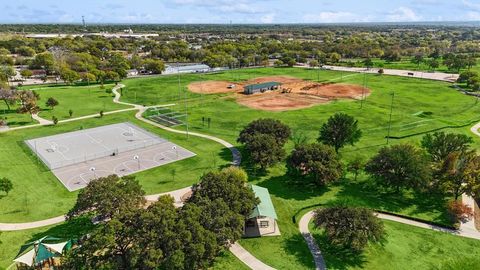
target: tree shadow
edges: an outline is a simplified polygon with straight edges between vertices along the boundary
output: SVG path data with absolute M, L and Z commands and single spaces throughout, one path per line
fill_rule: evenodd
M 335 269 L 344 270 L 348 269 L 352 267 L 363 268 L 364 264 L 367 262 L 365 254 L 358 252 L 352 250 L 347 248 L 331 244 L 324 233 L 314 233 L 313 235 L 321 251 L 325 261 L 328 269 Z
M 91 232 L 95 227 L 91 221 L 90 218 L 85 216 L 86 217 L 79 217 L 53 227 L 45 231 L 33 234 L 29 240 L 25 241 L 25 243 L 31 242 L 39 239 L 43 237 L 48 236 L 62 239 L 66 240 L 73 239 L 78 239 L 87 234 Z
M 329 186 L 319 186 L 312 181 L 307 179 L 303 179 L 306 181 L 292 181 L 292 177 L 288 175 L 283 175 L 281 176 L 274 176 L 259 182 L 259 185 L 268 189 L 270 193 L 280 198 L 286 199 L 305 200 L 313 197 L 317 197 L 321 196 L 327 192 L 331 190 Z
M 25 125 L 34 123 L 34 121 L 32 120 L 30 121 L 9 121 L 8 124 L 10 126 L 23 126 Z
M 343 204 L 347 203 L 353 205 L 391 212 L 399 213 L 408 208 L 412 208 L 412 210 L 407 212 L 402 212 L 406 215 L 417 216 L 420 214 L 430 214 L 431 220 L 446 225 L 452 225 L 445 208 L 448 199 L 445 195 L 434 192 L 425 193 L 412 191 L 407 191 L 395 192 L 382 188 L 375 184 L 373 180 L 368 179 L 361 181 L 353 181 L 343 180 L 340 190 L 337 194 L 337 199 L 328 204 Z M 431 214 L 438 213 L 434 215 Z
M 219 155 L 222 160 L 225 161 L 232 162 L 233 158 L 233 156 L 232 152 L 230 148 L 225 147 L 223 148 L 222 148 Z
M 285 249 L 289 255 L 293 255 L 299 262 L 307 268 L 311 269 L 315 267 L 314 261 L 312 255 L 309 250 L 304 238 L 301 234 L 296 234 L 283 241 Z

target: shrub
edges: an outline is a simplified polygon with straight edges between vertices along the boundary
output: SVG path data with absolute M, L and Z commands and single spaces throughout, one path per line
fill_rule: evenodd
M 464 204 L 460 201 L 457 201 L 453 200 L 448 203 L 447 208 L 449 214 L 453 222 L 457 223 L 458 222 L 466 222 L 472 219 L 474 214 L 473 209 L 469 206 Z

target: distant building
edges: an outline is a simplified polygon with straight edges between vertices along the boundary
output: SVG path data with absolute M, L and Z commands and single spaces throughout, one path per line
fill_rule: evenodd
M 211 71 L 211 69 L 208 65 L 202 64 L 180 64 L 176 65 L 174 64 L 172 65 L 167 65 L 165 70 L 162 74 L 166 74 L 187 73 L 203 73 Z
M 250 95 L 251 94 L 258 93 L 262 93 L 271 90 L 275 90 L 279 88 L 280 85 L 281 87 L 281 83 L 277 82 L 265 82 L 267 83 L 263 83 L 248 85 L 244 87 L 244 94 Z
M 279 229 L 277 225 L 277 215 L 272 202 L 269 194 L 268 189 L 255 185 L 251 185 L 251 188 L 255 195 L 261 202 L 255 207 L 250 215 L 247 220 L 244 229 L 244 237 L 274 236 L 280 235 Z

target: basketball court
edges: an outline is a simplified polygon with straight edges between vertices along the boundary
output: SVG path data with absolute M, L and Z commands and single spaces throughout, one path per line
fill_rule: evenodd
M 127 175 L 191 157 L 196 154 L 142 129 L 130 123 L 120 123 L 111 125 L 77 131 L 51 136 L 29 140 L 25 142 L 39 158 L 46 164 L 69 191 L 73 191 L 83 188 L 93 179 L 114 174 L 121 176 Z

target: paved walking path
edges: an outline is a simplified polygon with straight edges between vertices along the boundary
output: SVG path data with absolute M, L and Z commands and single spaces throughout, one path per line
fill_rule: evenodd
M 38 121 L 40 125 L 48 125 L 53 124 L 53 121 L 47 120 L 43 118 L 42 118 L 37 114 L 32 114 L 32 117 L 33 119 Z
M 417 227 L 442 232 L 473 239 L 480 240 L 480 232 L 475 229 L 474 224 L 473 226 L 469 223 L 462 224 L 460 230 L 455 230 L 439 226 L 433 225 L 396 216 L 380 213 L 376 213 L 377 217 L 379 218 Z M 308 225 L 313 217 L 314 213 L 314 210 L 312 210 L 303 215 L 300 220 L 299 224 L 299 228 L 314 258 L 315 264 L 317 270 L 322 270 L 326 269 L 326 265 L 322 255 L 319 247 L 309 230 Z
M 240 245 L 238 243 L 234 243 L 230 248 L 230 251 L 240 260 L 247 265 L 250 269 L 259 270 L 271 270 L 275 269 L 265 264 L 256 258 L 246 250 Z
M 471 128 L 471 132 L 480 137 L 480 123 L 479 123 L 475 125 Z
M 299 225 L 299 229 L 307 244 L 314 259 L 315 265 L 315 269 L 318 270 L 325 270 L 326 268 L 326 264 L 319 247 L 309 230 L 309 225 L 310 221 L 313 217 L 314 213 L 314 211 L 310 211 L 301 217 L 301 218 L 298 225 Z

